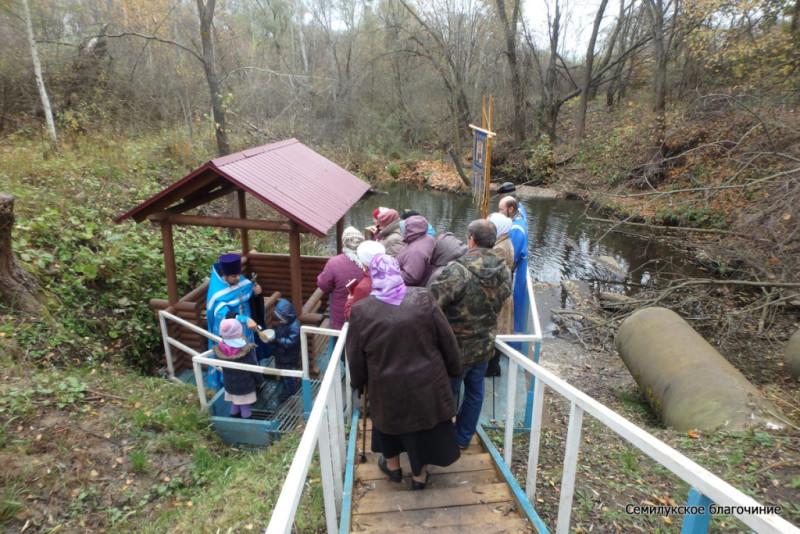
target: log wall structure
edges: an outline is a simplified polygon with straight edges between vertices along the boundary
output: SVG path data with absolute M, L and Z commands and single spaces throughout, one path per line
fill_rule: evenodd
M 290 256 L 285 254 L 268 254 L 251 251 L 243 259 L 242 271 L 248 278 L 255 272 L 265 300 L 266 317 L 271 317 L 272 310 L 279 299 L 291 296 Z M 316 278 L 329 258 L 317 256 L 300 256 L 303 306 L 297 315 L 302 324 L 327 327 L 330 318 L 323 312 L 327 309 L 328 297 L 317 289 Z M 208 282 L 205 282 L 182 297 L 174 305 L 163 299 L 151 299 L 150 303 L 156 314 L 161 310 L 165 310 L 202 328 L 206 328 L 206 301 Z M 206 350 L 208 342 L 206 338 L 175 323 L 170 323 L 169 328 L 170 335 L 188 346 L 200 351 Z M 177 349 L 172 349 L 176 374 L 183 370 L 192 368 L 191 355 Z M 327 341 L 315 335 L 311 356 L 311 362 L 325 348 Z
M 326 309 L 327 299 L 316 287 L 316 279 L 328 258 L 301 255 L 301 233 L 323 237 L 335 226 L 337 253 L 341 253 L 344 214 L 370 189 L 368 184 L 293 138 L 245 150 L 212 160 L 115 220 L 118 224 L 130 218 L 138 223 L 147 220 L 160 226 L 165 268 L 167 299 L 151 299 L 154 310 L 165 310 L 206 329 L 205 306 L 208 282 L 180 297 L 174 249 L 174 227 L 196 226 L 239 230 L 243 262 L 243 274 L 249 278 L 256 273 L 268 306 L 267 317 L 271 317 L 271 308 L 281 296 L 289 300 L 298 312 L 298 319 L 304 324 L 327 327 L 326 319 L 318 310 Z M 289 254 L 265 254 L 250 250 L 250 231 L 280 232 L 288 235 Z M 210 216 L 196 212 L 197 208 L 233 193 L 236 195 L 237 216 Z M 207 339 L 178 325 L 170 325 L 170 334 L 190 347 L 205 350 Z M 248 218 L 247 195 L 271 208 L 271 220 Z M 192 365 L 188 354 L 181 353 L 174 365 L 176 372 Z M 328 342 L 321 336 L 313 336 L 312 357 Z

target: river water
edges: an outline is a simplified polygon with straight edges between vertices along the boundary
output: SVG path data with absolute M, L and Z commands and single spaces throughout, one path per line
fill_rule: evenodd
M 692 276 L 697 274 L 691 264 L 655 239 L 635 234 L 609 230 L 610 224 L 593 221 L 587 217 L 603 218 L 580 201 L 548 198 L 521 198 L 520 202 L 528 212 L 529 250 L 529 272 L 532 279 L 554 287 L 547 295 L 542 295 L 544 302 L 537 302 L 540 308 L 563 307 L 565 298 L 559 287 L 561 280 L 577 280 L 593 291 L 610 291 L 633 296 L 642 286 L 655 284 L 677 275 Z M 466 242 L 466 228 L 470 221 L 479 216 L 470 196 L 407 188 L 399 184 L 380 187 L 386 194 L 365 195 L 345 216 L 345 226 L 353 226 L 361 230 L 372 224 L 372 211 L 379 206 L 391 207 L 401 213 L 404 208 L 414 209 L 427 218 L 438 234 L 449 231 Z M 497 211 L 498 195 L 490 198 L 490 211 Z M 330 236 L 327 243 L 332 254 L 335 244 Z M 542 316 L 544 330 L 548 330 L 549 321 Z

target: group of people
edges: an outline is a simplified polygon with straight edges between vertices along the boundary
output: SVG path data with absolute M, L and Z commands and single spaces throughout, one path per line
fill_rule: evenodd
M 495 335 L 524 331 L 528 241 L 526 213 L 513 196 L 514 186 L 509 183 L 501 185 L 498 212 L 468 224 L 465 243 L 449 232 L 437 236 L 428 221 L 415 211 L 407 210 L 401 216 L 395 209 L 379 208 L 373 212 L 374 224 L 365 234 L 350 226 L 342 234 L 342 253 L 329 259 L 317 279 L 317 286 L 329 295 L 330 327 L 337 330 L 350 320 L 346 351 L 353 389 L 367 389 L 373 426 L 372 451 L 381 453 L 378 466 L 392 481 L 401 482 L 400 453 L 407 452 L 412 472 L 412 489 L 424 489 L 429 479 L 428 465 L 449 466 L 458 459 L 476 431 L 484 395 L 484 377 L 500 375 L 499 356 L 494 346 Z M 258 364 L 257 349 L 262 343 L 255 334 L 262 326 L 255 320 L 264 316 L 261 287 L 241 275 L 241 258 L 236 254 L 225 254 L 213 266 L 207 301 L 208 330 L 222 337 L 220 344 L 211 343 L 216 358 L 243 363 Z M 299 353 L 299 322 L 293 306 L 285 298 L 275 306 L 275 337 L 269 342 L 279 368 L 295 369 Z M 225 387 L 225 400 L 232 403 L 231 416 L 248 418 L 261 375 L 225 368 L 220 381 L 213 368 L 209 372 L 209 387 Z M 284 378 L 284 395 L 295 394 L 295 378 Z
M 273 355 L 278 369 L 295 369 L 300 352 L 300 323 L 295 309 L 287 299 L 281 299 L 275 306 L 273 312 L 273 337 L 254 335 L 265 327 L 265 312 L 261 286 L 246 278 L 242 273 L 241 255 L 231 253 L 220 256 L 212 268 L 206 302 L 206 311 L 208 330 L 223 339 L 218 343 L 209 340 L 209 346 L 217 359 L 231 362 L 255 365 L 260 365 L 259 353 Z M 256 402 L 257 387 L 263 382 L 263 374 L 225 367 L 221 373 L 212 366 L 207 373 L 206 386 L 218 390 L 225 387 L 225 401 L 231 402 L 230 417 L 250 418 L 251 414 L 250 406 Z M 294 377 L 283 377 L 283 400 L 296 393 L 296 382 Z
M 400 219 L 394 209 L 376 209 L 374 239 L 361 242 L 354 252 L 365 272 L 354 294 L 346 296 L 345 313 L 350 325 L 345 345 L 353 389 L 367 388 L 373 427 L 371 449 L 381 454 L 377 464 L 392 482 L 401 482 L 400 453 L 407 453 L 412 472 L 411 489 L 424 489 L 429 480 L 428 465 L 450 466 L 469 445 L 477 427 L 484 396 L 484 381 L 490 361 L 496 357 L 494 344 L 496 333 L 513 333 L 515 279 L 522 278 L 524 288 L 527 266 L 527 227 L 517 199 L 503 195 L 496 212 L 487 219 L 476 219 L 468 225 L 465 244 L 449 233 L 433 238 L 431 243 L 414 247 L 410 256 L 424 255 L 424 263 L 415 257 L 409 267 L 404 251 L 419 241 L 426 242 L 428 222 L 416 213 L 405 219 L 404 245 L 393 255 L 388 252 L 394 223 Z M 505 183 L 501 195 L 511 193 Z M 409 222 L 413 231 L 407 240 Z M 370 289 L 358 291 L 363 284 Z

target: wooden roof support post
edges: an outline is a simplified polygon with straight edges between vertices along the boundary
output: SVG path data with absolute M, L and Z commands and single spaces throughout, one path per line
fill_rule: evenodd
M 176 304 L 179 299 L 175 258 L 174 250 L 172 225 L 167 222 L 162 222 L 161 227 L 162 243 L 164 259 L 168 301 L 170 305 Z
M 291 282 L 291 301 L 295 309 L 299 312 L 302 308 L 302 300 L 303 302 L 302 289 L 301 254 L 300 249 L 300 231 L 297 223 L 290 220 L 289 246 L 289 259 Z
M 238 209 L 239 218 L 243 219 L 247 219 L 246 202 L 245 192 L 242 188 L 237 191 Z M 241 234 L 242 255 L 246 257 L 250 249 L 248 229 L 243 228 L 240 230 Z
M 336 248 L 337 254 L 341 254 L 343 248 L 342 237 L 344 229 L 344 218 L 341 218 L 336 225 Z

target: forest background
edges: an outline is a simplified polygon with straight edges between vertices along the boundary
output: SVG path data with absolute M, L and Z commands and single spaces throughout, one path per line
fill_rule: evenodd
M 15 268 L 14 277 L 0 277 L 0 349 L 4 379 L 0 387 L 0 459 L 10 468 L 4 473 L 0 522 L 11 529 L 130 530 L 260 529 L 268 519 L 293 442 L 290 438 L 259 456 L 228 450 L 215 440 L 190 393 L 150 376 L 158 366 L 159 338 L 147 301 L 165 293 L 159 236 L 150 226 L 116 225 L 111 220 L 215 156 L 294 136 L 370 182 L 415 177 L 424 185 L 434 185 L 419 164 L 432 159 L 454 176 L 456 164 L 469 165 L 470 123 L 480 124 L 483 100 L 493 98 L 492 129 L 499 133 L 492 160 L 494 179 L 552 188 L 586 199 L 620 220 L 696 230 L 679 234 L 678 246 L 693 253 L 712 281 L 689 292 L 677 285 L 651 297 L 682 312 L 755 383 L 780 400 L 790 430 L 800 427 L 799 389 L 773 357 L 798 326 L 800 164 L 798 111 L 800 79 L 800 2 L 785 0 L 601 0 L 577 5 L 551 0 L 530 11 L 518 0 L 470 1 L 234 0 L 0 0 L 0 191 L 15 196 L 14 217 L 0 223 L 0 268 Z M 773 497 L 800 523 L 798 491 L 796 434 L 769 437 L 753 432 L 739 436 L 704 436 L 676 445 L 730 461 L 729 478 L 760 498 L 768 485 L 786 492 Z M 195 286 L 206 274 L 216 252 L 235 245 L 231 235 L 196 228 L 176 236 L 181 291 Z M 319 495 L 309 492 L 298 520 L 299 531 L 321 529 Z M 626 524 L 595 503 L 575 519 L 578 526 Z M 232 497 L 225 485 L 249 488 L 261 498 L 255 503 Z M 253 245 L 261 250 L 286 251 L 284 242 L 262 235 Z M 602 329 L 590 324 L 586 345 L 604 347 Z M 575 31 L 587 50 L 576 53 Z M 318 250 L 311 240 L 303 242 L 304 251 Z

